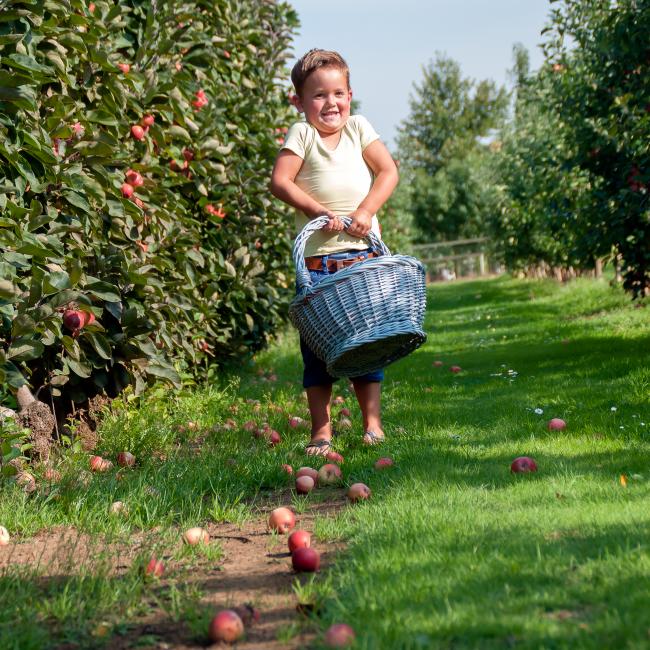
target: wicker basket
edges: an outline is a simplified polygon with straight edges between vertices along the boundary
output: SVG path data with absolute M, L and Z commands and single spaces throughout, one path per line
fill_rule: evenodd
M 426 336 L 422 328 L 426 304 L 425 271 L 421 262 L 410 256 L 392 255 L 384 243 L 371 232 L 368 237 L 371 247 L 380 256 L 356 263 L 324 278 L 320 283 L 313 287 L 304 259 L 304 250 L 308 238 L 328 222 L 328 217 L 318 217 L 307 224 L 296 238 L 293 250 L 293 256 L 296 269 L 298 293 L 289 308 L 290 319 L 310 348 L 326 363 L 328 372 L 334 377 L 354 377 L 375 371 L 407 355 L 425 342 Z M 342 217 L 347 228 L 351 222 L 350 217 Z

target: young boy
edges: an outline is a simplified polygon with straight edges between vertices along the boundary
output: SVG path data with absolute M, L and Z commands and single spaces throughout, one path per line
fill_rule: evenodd
M 392 157 L 368 121 L 359 115 L 350 116 L 352 93 L 349 82 L 349 67 L 337 52 L 312 49 L 297 62 L 290 75 L 296 92 L 292 102 L 305 116 L 305 121 L 294 124 L 289 130 L 272 172 L 271 191 L 276 197 L 296 208 L 296 225 L 298 233 L 310 219 L 324 215 L 329 217 L 328 224 L 309 238 L 305 251 L 306 264 L 314 285 L 342 266 L 341 260 L 350 260 L 346 265 L 373 255 L 365 238 L 371 229 L 379 236 L 379 227 L 376 214 L 390 196 L 398 182 L 398 172 Z M 307 454 L 325 455 L 331 448 L 332 429 L 330 419 L 330 403 L 334 378 L 328 374 L 324 363 L 300 340 L 304 366 L 303 385 L 306 390 L 311 418 L 311 439 L 305 450 Z M 384 441 L 380 410 L 382 370 L 351 379 L 363 418 L 365 443 L 371 445 Z M 353 222 L 346 230 L 339 216 L 350 216 Z

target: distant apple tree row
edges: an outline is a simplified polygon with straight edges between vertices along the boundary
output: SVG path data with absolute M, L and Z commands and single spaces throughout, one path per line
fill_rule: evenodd
M 650 69 L 650 14 L 646 3 L 635 0 L 557 0 L 551 3 L 550 23 L 544 31 L 545 62 L 536 73 L 529 72 L 527 51 L 515 46 L 514 102 L 509 112 L 506 93 L 487 80 L 477 84 L 462 78 L 458 65 L 441 56 L 426 68 L 422 85 L 416 86 L 409 117 L 401 127 L 399 142 L 404 184 L 390 204 L 397 216 L 411 214 L 419 241 L 433 241 L 487 235 L 494 241 L 495 251 L 512 271 L 545 268 L 587 270 L 602 262 L 614 262 L 621 272 L 625 289 L 635 298 L 650 294 Z
M 158 377 L 178 385 L 182 377 L 212 377 L 218 364 L 261 348 L 283 317 L 291 290 L 286 216 L 268 199 L 267 180 L 280 137 L 290 116 L 281 78 L 297 17 L 289 5 L 271 0 L 106 0 L 27 3 L 9 0 L 0 8 L 0 389 L 6 396 L 27 381 L 43 401 L 70 405 L 102 391 L 114 394 L 131 383 L 139 389 Z

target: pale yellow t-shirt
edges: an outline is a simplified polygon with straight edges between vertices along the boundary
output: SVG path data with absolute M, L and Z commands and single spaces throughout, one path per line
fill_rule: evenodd
M 290 149 L 304 161 L 295 179 L 296 185 L 338 216 L 346 216 L 353 212 L 367 195 L 374 180 L 372 172 L 363 158 L 362 151 L 379 136 L 365 117 L 354 115 L 349 117 L 342 131 L 340 141 L 334 150 L 327 149 L 316 128 L 304 121 L 294 124 L 289 130 L 282 148 Z M 367 240 L 350 236 L 346 232 L 330 233 L 319 231 L 312 234 L 306 243 L 305 256 L 324 255 L 347 250 L 360 250 L 368 248 Z M 298 233 L 310 220 L 303 212 L 296 211 L 296 228 Z M 372 231 L 380 238 L 379 224 L 376 215 L 372 218 Z

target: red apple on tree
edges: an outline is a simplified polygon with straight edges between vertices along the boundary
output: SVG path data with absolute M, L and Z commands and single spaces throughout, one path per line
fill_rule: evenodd
M 130 64 L 126 63 L 118 63 L 117 66 L 120 70 L 122 72 L 125 74 L 128 74 L 130 70 Z
M 138 172 L 131 169 L 128 169 L 125 174 L 125 176 L 127 183 L 134 187 L 142 186 L 144 182 L 142 175 Z
M 141 121 L 141 125 L 144 127 L 152 127 L 155 122 L 155 118 L 152 114 L 148 114 L 143 117 Z
M 145 131 L 142 126 L 138 125 L 133 125 L 130 130 L 132 137 L 137 140 L 143 140 L 145 136 Z
M 134 192 L 134 187 L 128 183 L 124 182 L 121 187 L 121 190 L 123 197 L 128 198 L 126 199 L 131 198 Z

